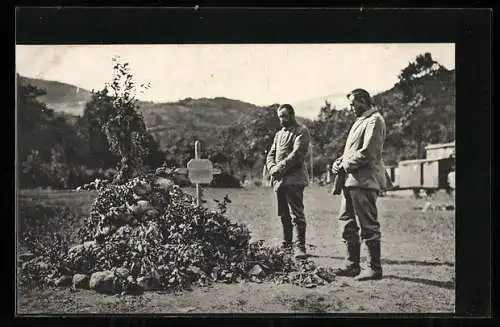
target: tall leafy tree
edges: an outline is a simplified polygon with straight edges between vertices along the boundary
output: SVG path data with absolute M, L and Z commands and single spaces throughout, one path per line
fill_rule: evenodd
M 426 53 L 417 56 L 416 60 L 403 69 L 398 77 L 399 81 L 395 86 L 402 92 L 403 111 L 396 126 L 400 129 L 400 133 L 404 134 L 407 140 L 414 144 L 416 151 L 415 155 L 418 159 L 424 157 L 424 146 L 428 143 L 434 143 L 448 139 L 446 132 L 446 127 L 442 127 L 450 117 L 445 111 L 444 104 L 435 101 L 438 97 L 438 93 L 444 91 L 452 92 L 455 90 L 446 90 L 446 86 L 449 85 L 449 77 L 448 70 L 433 59 L 431 53 Z
M 79 119 L 77 123 L 81 137 L 84 141 L 87 156 L 83 159 L 83 163 L 90 168 L 108 168 L 115 167 L 120 159 L 118 155 L 110 151 L 108 140 L 103 129 L 105 122 L 112 118 L 113 110 L 112 100 L 108 89 L 105 88 L 101 90 L 93 92 L 91 100 L 86 103 L 83 114 Z
M 70 176 L 72 172 L 72 167 L 76 165 L 81 157 L 81 143 L 75 130 L 68 122 L 65 117 L 57 114 L 44 103 L 38 100 L 39 96 L 45 95 L 45 91 L 34 86 L 22 84 L 18 78 L 17 93 L 17 157 L 20 164 L 20 187 L 29 187 L 45 186 L 58 187 L 68 187 Z

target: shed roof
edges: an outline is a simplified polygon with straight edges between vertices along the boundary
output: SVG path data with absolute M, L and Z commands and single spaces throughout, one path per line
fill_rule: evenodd
M 455 147 L 455 141 L 452 142 L 436 144 L 431 144 L 426 146 L 425 148 L 426 150 L 429 149 L 443 148 L 448 147 Z

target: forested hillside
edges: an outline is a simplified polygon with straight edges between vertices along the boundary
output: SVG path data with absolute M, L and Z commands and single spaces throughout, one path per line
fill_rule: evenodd
M 27 78 L 18 75 L 17 124 L 19 174 L 21 187 L 47 186 L 64 188 L 73 187 L 98 176 L 111 175 L 120 158 L 111 152 L 102 126 L 110 119 L 111 101 L 106 89 L 93 92 L 63 83 Z M 266 153 L 279 126 L 274 105 L 262 107 L 236 100 L 217 97 L 210 99 L 186 99 L 171 103 L 157 103 L 138 101 L 135 108 L 143 119 L 149 135 L 145 143 L 148 150 L 146 161 L 149 167 L 156 167 L 164 163 L 171 166 L 184 166 L 194 155 L 194 140 L 202 142 L 202 156 L 210 159 L 227 174 L 238 179 L 260 177 Z M 399 160 L 425 157 L 424 147 L 428 144 L 453 141 L 455 137 L 455 71 L 447 69 L 435 62 L 430 54 L 422 54 L 406 67 L 402 68 L 398 81 L 391 89 L 373 96 L 375 103 L 386 119 L 387 133 L 383 160 L 388 164 L 396 164 Z M 336 107 L 326 102 L 315 120 L 299 119 L 300 123 L 308 125 L 312 136 L 314 176 L 324 173 L 326 165 L 341 154 L 348 130 L 354 119 L 350 111 Z

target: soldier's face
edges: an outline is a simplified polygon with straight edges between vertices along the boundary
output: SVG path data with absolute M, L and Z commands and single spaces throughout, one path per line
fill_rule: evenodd
M 290 126 L 292 122 L 292 118 L 290 114 L 287 110 L 283 108 L 278 111 L 278 116 L 280 123 L 282 127 L 286 127 Z
M 359 117 L 360 116 L 367 110 L 366 104 L 359 99 L 358 99 L 354 96 L 351 95 L 349 98 L 350 104 L 350 108 L 355 114 L 355 115 Z

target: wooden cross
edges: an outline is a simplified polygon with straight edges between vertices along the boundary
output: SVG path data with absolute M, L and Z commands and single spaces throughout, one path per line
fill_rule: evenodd
M 200 159 L 200 145 L 199 141 L 195 141 L 195 158 L 190 160 L 187 164 L 187 168 L 178 168 L 174 170 L 176 173 L 185 174 L 187 173 L 189 178 L 192 183 L 196 184 L 196 195 L 197 205 L 200 206 L 201 204 L 201 184 L 208 184 L 212 182 L 213 176 L 221 173 L 221 170 L 217 168 L 213 168 L 212 162 L 208 159 Z

